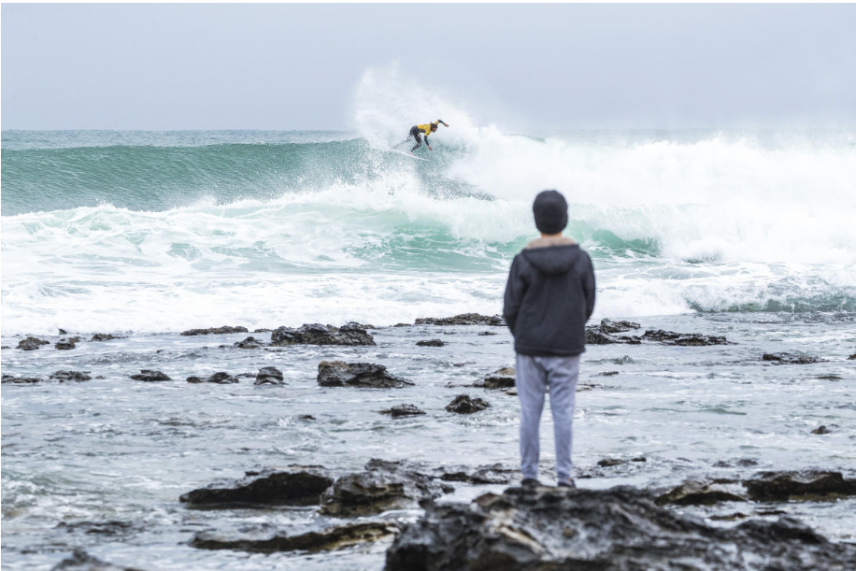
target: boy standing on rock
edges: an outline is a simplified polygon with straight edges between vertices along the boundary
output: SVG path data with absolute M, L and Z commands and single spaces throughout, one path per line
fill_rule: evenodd
M 524 486 L 537 486 L 540 447 L 539 426 L 546 391 L 550 393 L 550 401 L 554 425 L 558 486 L 573 487 L 571 454 L 572 442 L 572 428 L 580 355 L 585 350 L 585 324 L 592 314 L 595 301 L 595 280 L 591 258 L 574 241 L 561 235 L 568 222 L 568 205 L 562 194 L 552 189 L 538 193 L 533 206 L 535 224 L 542 237 L 529 243 L 513 260 L 504 297 L 504 317 L 514 337 L 516 356 L 516 384 L 521 407 L 520 439 L 521 465 Z

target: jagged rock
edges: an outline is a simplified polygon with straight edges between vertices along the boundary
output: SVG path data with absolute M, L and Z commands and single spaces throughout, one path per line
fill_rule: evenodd
M 498 463 L 491 465 L 478 467 L 474 469 L 465 467 L 450 470 L 447 468 L 440 468 L 441 473 L 440 477 L 442 481 L 464 482 L 475 485 L 505 485 L 509 484 L 519 476 L 519 471 L 515 469 L 509 469 Z
M 848 360 L 856 360 L 856 352 L 848 357 Z
M 390 375 L 384 365 L 365 363 L 347 363 L 340 361 L 323 361 L 319 363 L 317 381 L 319 385 L 327 387 L 346 387 L 344 386 L 371 388 L 401 388 L 415 384 L 402 378 Z
M 265 345 L 263 343 L 251 336 L 243 340 L 235 343 L 232 345 L 238 348 L 245 349 L 256 349 L 261 348 Z
M 459 314 L 453 317 L 441 318 L 418 318 L 415 322 L 416 325 L 435 325 L 444 326 L 467 325 L 477 325 L 500 326 L 505 325 L 505 321 L 500 315 L 486 316 L 475 313 Z
M 29 377 L 17 377 L 6 374 L 2 374 L 2 384 L 21 384 L 19 385 L 35 384 L 41 382 L 41 378 Z
M 339 478 L 322 495 L 321 513 L 336 516 L 361 516 L 375 514 L 391 509 L 399 509 L 415 506 L 418 502 L 439 497 L 454 490 L 452 487 L 441 483 L 431 476 L 418 472 L 403 463 L 373 459 L 366 466 L 366 471 L 346 475 Z
M 17 348 L 26 351 L 38 350 L 41 345 L 51 344 L 49 341 L 30 336 L 20 341 Z
M 468 395 L 458 395 L 445 407 L 447 411 L 460 414 L 470 414 L 478 412 L 490 407 L 490 404 L 485 400 L 478 398 L 472 398 Z
M 669 504 L 678 505 L 713 505 L 721 502 L 736 501 L 747 501 L 744 497 L 732 491 L 720 484 L 706 481 L 689 480 L 656 498 L 656 504 L 661 505 Z
M 118 337 L 114 336 L 111 334 L 95 333 L 90 340 L 90 342 L 100 342 L 117 339 Z
M 750 499 L 757 501 L 781 501 L 827 499 L 834 499 L 838 497 L 856 495 L 856 480 L 845 480 L 840 472 L 832 472 L 808 470 L 806 471 L 760 472 L 751 479 L 743 482 Z
M 825 361 L 816 357 L 805 355 L 783 352 L 778 353 L 764 353 L 761 360 L 772 362 L 778 364 L 811 364 Z
M 592 326 L 587 326 L 585 330 L 586 336 L 586 344 L 594 345 L 617 344 L 641 344 L 639 337 L 633 336 L 618 336 L 605 332 L 599 324 Z
M 289 471 L 266 470 L 261 472 L 248 472 L 246 477 L 240 480 L 216 482 L 206 487 L 193 490 L 180 496 L 180 501 L 194 506 L 217 507 L 225 507 L 271 505 L 315 505 L 319 503 L 321 494 L 334 482 L 329 475 L 318 467 L 295 467 Z
M 58 350 L 70 350 L 75 348 L 75 341 L 71 339 L 62 339 L 56 342 L 54 347 Z
M 285 385 L 284 377 L 281 371 L 272 366 L 264 367 L 259 370 L 256 376 L 255 385 L 271 384 L 274 385 Z
M 487 570 L 556 571 L 565 569 L 611 571 L 676 571 L 680 569 L 704 569 L 708 571 L 815 571 L 819 569 L 848 569 L 856 566 L 856 546 L 830 542 L 796 520 L 782 519 L 775 522 L 749 521 L 729 529 L 706 526 L 702 521 L 655 505 L 647 494 L 629 486 L 603 490 L 547 488 L 509 488 L 502 495 L 486 494 L 476 499 L 471 505 L 430 503 L 420 520 L 406 525 L 387 552 L 385 571 L 446 571 Z
M 59 332 L 58 334 L 62 336 L 63 335 L 67 335 L 67 331 L 61 328 L 59 328 L 58 331 Z
M 515 369 L 511 367 L 500 369 L 492 373 L 485 375 L 484 380 L 484 388 L 489 389 L 507 389 L 515 386 Z
M 416 343 L 417 346 L 434 347 L 440 347 L 444 346 L 444 342 L 439 339 L 432 339 L 430 340 L 421 340 Z
M 52 571 L 140 571 L 139 569 L 119 566 L 103 561 L 89 555 L 83 549 L 75 549 L 72 555 L 62 561 L 52 568 Z
M 172 379 L 165 374 L 159 371 L 153 370 L 141 370 L 141 373 L 136 375 L 131 375 L 131 379 L 147 382 L 152 382 L 169 381 Z
M 204 379 L 204 380 L 196 376 L 187 377 L 187 382 L 196 384 L 201 383 L 228 384 L 238 383 L 239 379 L 225 372 L 217 372 Z
M 84 521 L 71 523 L 65 522 L 60 522 L 55 529 L 62 529 L 71 532 L 81 532 L 86 534 L 110 536 L 124 536 L 134 529 L 134 524 L 126 521 L 109 520 L 107 521 L 96 522 Z
M 373 338 L 364 328 L 354 323 L 349 323 L 339 328 L 317 324 L 306 324 L 297 329 L 285 327 L 279 327 L 271 333 L 271 346 L 288 346 L 296 344 L 327 345 L 339 345 L 354 346 L 367 345 L 371 346 L 375 345 Z
M 59 381 L 57 382 L 81 382 L 91 380 L 91 376 L 89 375 L 89 371 L 69 371 L 61 370 L 53 373 L 48 379 Z
M 301 550 L 312 553 L 322 551 L 336 550 L 363 543 L 374 542 L 393 537 L 399 531 L 395 522 L 363 522 L 346 524 L 318 532 L 314 531 L 296 535 L 289 535 L 283 532 L 264 532 L 252 534 L 245 533 L 238 536 L 231 536 L 209 531 L 197 533 L 189 544 L 193 547 L 204 549 L 227 549 L 254 552 L 268 553 Z
M 425 415 L 426 413 L 414 405 L 410 404 L 404 404 L 395 406 L 389 409 L 381 410 L 380 414 L 387 414 L 393 417 L 413 416 L 420 415 Z
M 608 334 L 611 334 L 627 332 L 631 330 L 636 330 L 641 328 L 641 325 L 637 323 L 628 321 L 613 321 L 609 319 L 602 319 L 599 326 L 601 331 Z
M 730 342 L 723 336 L 711 336 L 694 333 L 685 334 L 661 330 L 650 330 L 645 332 L 642 336 L 642 341 L 654 341 L 665 345 L 688 346 L 699 346 L 722 345 L 735 344 Z
M 811 434 L 822 435 L 831 433 L 832 431 L 824 425 L 822 425 L 817 428 L 811 431 Z
M 222 334 L 245 333 L 249 331 L 246 327 L 238 326 L 223 326 L 218 328 L 196 329 L 187 330 L 181 333 L 182 336 L 192 336 L 216 334 Z

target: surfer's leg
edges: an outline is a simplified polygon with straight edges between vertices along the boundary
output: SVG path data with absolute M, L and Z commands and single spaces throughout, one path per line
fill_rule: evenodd
M 413 135 L 417 142 L 417 144 L 411 149 L 411 153 L 413 152 L 420 147 L 421 147 L 422 143 L 422 136 L 421 132 L 417 132 Z

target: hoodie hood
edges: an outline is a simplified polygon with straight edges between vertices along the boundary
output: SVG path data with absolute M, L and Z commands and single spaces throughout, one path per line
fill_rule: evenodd
M 523 257 L 528 261 L 541 273 L 547 275 L 563 274 L 570 270 L 576 261 L 579 248 L 570 238 L 562 237 L 555 238 L 539 238 L 529 243 L 522 252 Z

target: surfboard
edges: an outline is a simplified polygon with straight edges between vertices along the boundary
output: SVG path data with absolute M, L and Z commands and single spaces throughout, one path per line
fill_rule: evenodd
M 395 149 L 388 149 L 389 152 L 393 152 L 396 153 L 418 160 L 427 161 L 428 159 L 416 156 L 408 152 L 403 151 Z

